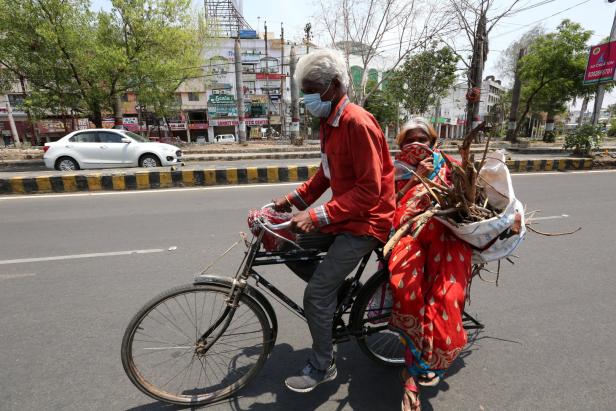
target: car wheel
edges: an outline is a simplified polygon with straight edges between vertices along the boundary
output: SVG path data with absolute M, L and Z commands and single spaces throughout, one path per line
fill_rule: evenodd
M 77 162 L 73 159 L 69 157 L 60 157 L 56 162 L 55 169 L 61 171 L 72 171 L 79 170 L 79 166 Z
M 145 168 L 160 167 L 161 163 L 157 156 L 156 156 L 152 154 L 146 154 L 141 157 L 139 161 L 139 166 Z

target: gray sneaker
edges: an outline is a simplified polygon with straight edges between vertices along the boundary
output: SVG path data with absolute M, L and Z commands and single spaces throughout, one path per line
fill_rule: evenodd
M 311 391 L 318 385 L 335 379 L 337 375 L 337 370 L 334 360 L 327 370 L 318 370 L 308 361 L 306 365 L 297 376 L 290 377 L 285 380 L 285 384 L 290 390 L 301 393 L 306 393 Z

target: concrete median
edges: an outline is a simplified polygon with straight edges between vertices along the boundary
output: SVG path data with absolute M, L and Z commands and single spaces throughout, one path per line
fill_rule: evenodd
M 283 166 L 249 167 L 215 168 L 189 168 L 175 170 L 161 169 L 146 171 L 139 169 L 128 169 L 122 172 L 113 171 L 107 173 L 98 171 L 86 174 L 60 174 L 0 178 L 0 194 L 4 195 L 111 191 L 140 190 L 186 187 L 289 182 L 298 182 L 305 181 L 316 172 L 319 164 L 298 166 L 293 165 Z M 557 158 L 553 159 L 523 160 L 508 160 L 507 165 L 512 172 L 527 172 L 589 170 L 593 168 L 593 159 L 584 159 Z

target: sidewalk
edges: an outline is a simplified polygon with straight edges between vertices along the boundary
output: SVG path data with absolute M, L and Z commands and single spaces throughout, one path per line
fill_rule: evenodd
M 182 148 L 184 154 L 183 158 L 185 163 L 197 162 L 272 159 L 280 160 L 287 159 L 320 159 L 320 146 L 316 144 L 307 144 L 303 146 L 251 144 L 247 146 L 229 145 L 190 145 Z M 570 156 L 571 152 L 565 150 L 558 146 L 544 146 L 526 147 L 512 146 L 508 143 L 498 142 L 492 145 L 491 149 L 505 148 L 508 154 L 560 156 L 564 158 Z M 43 169 L 42 150 L 29 150 L 27 156 L 36 158 L 24 159 L 3 159 L 0 155 L 0 172 L 4 169 L 11 169 L 8 171 L 17 171 L 18 169 L 31 170 Z M 449 144 L 444 145 L 442 152 L 453 155 L 458 154 L 457 145 Z M 481 144 L 473 144 L 470 151 L 477 156 L 483 153 L 485 146 Z M 606 149 L 612 153 L 616 153 L 616 144 L 608 144 L 596 152 L 602 152 Z M 391 148 L 390 151 L 394 156 L 399 150 Z

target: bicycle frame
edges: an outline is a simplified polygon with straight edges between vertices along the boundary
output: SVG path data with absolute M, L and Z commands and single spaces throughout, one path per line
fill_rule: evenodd
M 266 230 L 261 230 L 259 234 L 254 237 L 235 276 L 226 302 L 227 306 L 215 323 L 204 333 L 198 341 L 206 351 L 217 341 L 233 318 L 240 297 L 243 291 L 248 285 L 247 280 L 252 277 L 256 282 L 257 287 L 261 286 L 265 288 L 290 310 L 302 318 L 306 318 L 303 308 L 296 303 L 256 271 L 253 267 L 284 264 L 291 262 L 309 262 L 320 261 L 324 258 L 325 252 L 313 249 L 295 249 L 288 251 L 269 252 L 259 250 Z M 360 286 L 359 281 L 372 254 L 372 252 L 363 257 L 351 281 L 351 285 L 344 296 L 343 300 L 338 305 L 333 319 L 334 329 L 333 339 L 335 343 L 348 340 L 350 336 L 360 336 L 365 334 L 365 330 L 350 330 L 341 318 L 350 307 L 351 299 Z M 463 314 L 464 329 L 483 329 L 484 325 L 464 311 Z M 373 251 L 376 255 L 379 262 L 386 263 L 381 249 L 377 248 Z M 207 341 L 211 334 L 220 327 L 219 333 Z M 374 328 L 370 332 L 377 332 L 384 327 Z

